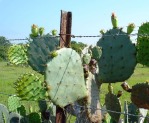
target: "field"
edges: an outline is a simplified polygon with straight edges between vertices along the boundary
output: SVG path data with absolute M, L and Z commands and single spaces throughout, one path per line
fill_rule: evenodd
M 15 94 L 15 90 L 13 86 L 14 86 L 13 84 L 21 74 L 28 72 L 37 73 L 30 68 L 31 67 L 15 66 L 8 66 L 6 62 L 0 62 L 0 103 L 7 105 L 7 99 L 9 95 L 13 95 Z M 149 68 L 145 66 L 138 64 L 135 69 L 134 74 L 126 81 L 128 82 L 130 86 L 135 85 L 137 83 L 142 82 L 146 82 L 144 81 L 149 80 Z M 122 90 L 123 92 L 123 94 L 120 98 L 122 104 L 122 108 L 125 100 L 130 101 L 130 93 L 123 91 L 124 90 L 121 87 L 121 83 L 114 83 L 116 84 L 112 84 L 114 91 L 115 94 L 117 94 L 118 90 Z M 100 94 L 101 103 L 103 106 L 104 102 L 104 96 L 108 91 L 108 84 L 102 84 Z M 27 104 L 30 102 L 24 102 Z M 40 75 L 42 79 L 42 77 L 40 74 L 39 77 Z

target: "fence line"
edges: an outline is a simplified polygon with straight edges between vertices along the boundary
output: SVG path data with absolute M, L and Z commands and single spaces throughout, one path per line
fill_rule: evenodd
M 123 114 L 123 115 L 129 115 L 129 116 L 142 117 L 142 118 L 146 118 L 149 119 L 149 116 L 145 116 L 145 117 L 141 115 L 135 115 L 135 114 L 131 114 L 131 113 L 125 113 L 125 112 L 117 112 L 117 111 L 113 111 L 113 110 L 107 110 L 108 109 L 96 108 L 96 110 L 101 110 L 101 111 L 112 112 L 112 113 Z M 86 107 L 86 106 L 82 106 L 77 104 L 74 104 L 72 105 L 74 107 L 73 109 L 77 108 L 76 109 L 81 109 L 81 111 L 84 111 L 88 109 L 95 109 L 95 108 L 92 108 L 92 107 Z M 2 95 L 7 95 L 7 96 L 16 96 L 15 94 L 8 94 L 3 92 L 0 92 L 0 94 L 2 94 Z M 52 102 L 50 100 L 45 102 Z M 45 100 L 43 100 L 44 102 Z M 65 109 L 67 111 L 67 109 Z M 41 100 L 42 101 L 42 100 Z M 69 111 L 68 112 L 69 112 Z
M 131 34 L 126 34 L 128 33 L 124 34 L 120 34 L 118 33 L 116 34 L 112 34 L 104 35 L 106 34 L 96 35 L 79 35 L 65 34 L 59 34 L 60 36 L 53 36 L 53 38 L 57 38 L 58 37 L 58 38 L 62 36 L 60 35 L 69 35 L 73 38 L 90 38 L 93 37 L 91 38 L 103 37 L 101 36 L 107 37 L 114 36 L 112 37 L 117 36 L 122 36 L 126 35 L 131 36 L 147 36 L 148 38 L 149 34 L 148 33 L 144 34 L 135 33 Z M 29 38 L 17 38 L 19 39 L 15 38 L 17 39 L 7 39 L 7 40 L 12 41 L 16 41 L 19 40 L 17 41 L 23 40 L 27 40 L 27 41 L 31 39 Z M 37 36 L 36 38 L 38 38 Z

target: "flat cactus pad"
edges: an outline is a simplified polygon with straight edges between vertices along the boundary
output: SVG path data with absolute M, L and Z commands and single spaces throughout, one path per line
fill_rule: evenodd
M 85 84 L 83 69 L 82 62 L 80 57 L 78 53 L 70 48 L 63 48 L 59 50 L 58 49 L 57 54 L 59 54 L 50 61 L 47 64 L 45 79 L 48 87 L 48 92 L 49 96 L 54 104 L 59 105 L 57 106 L 63 107 L 87 96 L 87 92 Z

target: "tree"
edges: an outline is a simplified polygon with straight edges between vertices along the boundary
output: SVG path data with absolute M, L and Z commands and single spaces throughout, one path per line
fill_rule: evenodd
M 85 46 L 86 48 L 87 45 L 81 42 L 78 42 L 78 43 L 75 41 L 71 41 L 71 48 L 73 49 L 80 54 L 81 54 L 81 53 Z
M 5 37 L 1 36 L 0 37 L 0 61 L 8 59 L 7 58 L 7 51 L 9 47 L 11 44 L 9 41 L 9 39 L 8 41 Z

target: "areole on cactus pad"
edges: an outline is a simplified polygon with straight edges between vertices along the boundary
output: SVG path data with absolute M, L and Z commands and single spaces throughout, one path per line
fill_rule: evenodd
M 63 48 L 59 50 L 57 50 L 57 54 L 59 54 L 47 63 L 46 71 L 45 80 L 47 84 L 48 92 L 50 98 L 53 103 L 61 107 L 65 107 L 66 105 L 74 103 L 74 102 L 87 96 L 87 92 L 84 77 L 83 68 L 81 59 L 78 53 L 70 48 Z

